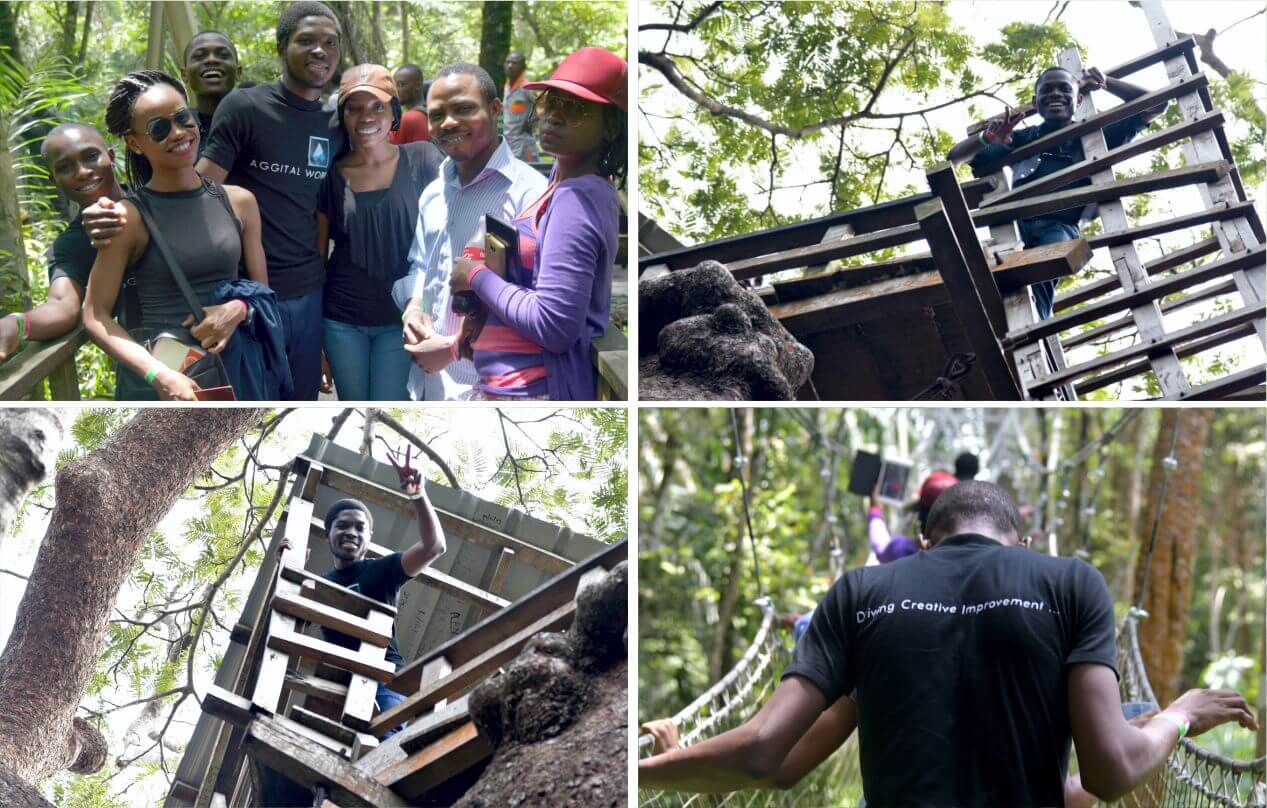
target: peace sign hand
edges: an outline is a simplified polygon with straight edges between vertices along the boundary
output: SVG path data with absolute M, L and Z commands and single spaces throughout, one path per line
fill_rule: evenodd
M 396 461 L 402 457 L 401 453 L 389 445 L 380 437 L 379 439 L 387 449 L 389 461 L 398 474 L 402 489 L 408 495 L 417 495 L 421 489 L 421 472 L 411 466 L 412 445 L 408 445 L 403 456 L 404 463 L 399 465 Z

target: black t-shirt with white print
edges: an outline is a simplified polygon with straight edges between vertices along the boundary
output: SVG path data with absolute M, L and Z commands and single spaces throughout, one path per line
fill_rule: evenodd
M 376 559 L 366 559 L 341 569 L 332 569 L 322 577 L 371 599 L 395 607 L 399 589 L 411 579 L 402 566 L 402 553 L 398 552 Z M 348 635 L 322 627 L 322 635 L 326 640 L 348 648 L 356 648 L 360 641 Z M 386 659 L 399 668 L 405 664 L 396 644 L 395 628 L 386 652 Z
M 840 578 L 820 603 L 784 677 L 802 676 L 823 691 L 829 703 L 856 690 L 863 789 L 869 806 L 1061 806 L 1071 740 L 1065 673 L 1073 663 L 1099 663 L 1116 671 L 1115 623 L 1111 596 L 1100 573 L 1082 560 L 1046 556 L 1020 547 L 1006 547 L 981 535 L 965 534 L 945 539 L 932 549 L 887 564 L 853 569 Z

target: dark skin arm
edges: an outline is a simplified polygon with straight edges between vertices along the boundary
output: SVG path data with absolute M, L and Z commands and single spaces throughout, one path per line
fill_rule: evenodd
M 127 220 L 127 212 L 121 204 L 102 196 L 101 199 L 85 208 L 82 213 L 83 225 L 93 247 L 100 250 L 107 246 L 122 230 Z M 202 156 L 195 165 L 195 170 L 201 175 L 223 184 L 228 174 L 228 170 Z
M 66 277 L 58 277 L 50 286 L 47 301 L 24 313 L 29 332 L 29 338 L 33 340 L 47 340 L 56 338 L 68 333 L 78 324 L 83 297 L 83 289 L 74 281 Z M 17 318 L 12 315 L 7 315 L 0 319 L 0 363 L 17 351 L 20 329 Z
M 446 549 L 445 536 L 437 514 L 423 490 L 421 473 L 410 466 L 411 446 L 405 454 L 403 466 L 397 463 L 401 455 L 389 447 L 388 458 L 397 472 L 403 492 L 412 498 L 419 527 L 419 540 L 403 552 L 401 559 L 402 568 L 409 577 L 415 577 L 444 553 Z
M 1093 91 L 1099 89 L 1105 89 L 1123 101 L 1130 101 L 1148 93 L 1146 89 L 1135 84 L 1111 77 L 1106 77 L 1098 68 L 1092 67 L 1085 71 L 1081 87 L 1085 91 Z M 1163 102 L 1140 113 L 1140 117 L 1146 124 L 1164 112 L 1167 106 L 1167 102 Z

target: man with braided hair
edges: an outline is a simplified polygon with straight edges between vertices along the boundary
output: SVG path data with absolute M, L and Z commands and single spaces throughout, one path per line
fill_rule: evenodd
M 1013 128 L 1024 115 L 1016 116 L 1009 108 L 1003 117 L 993 120 L 986 129 L 959 142 L 949 152 L 948 159 L 955 164 L 969 162 L 976 177 L 985 176 L 999 170 L 1012 151 L 1072 124 L 1076 108 L 1086 92 L 1105 89 L 1124 101 L 1129 101 L 1147 93 L 1142 87 L 1105 75 L 1097 68 L 1087 68 L 1080 80 L 1069 71 L 1058 67 L 1049 67 L 1041 72 L 1036 80 L 1033 104 L 1042 120 L 1042 124 L 1013 132 Z M 1025 249 L 1076 239 L 1080 235 L 1079 220 L 1096 216 L 1096 205 L 1088 205 L 1045 214 L 1017 222 Z M 1051 146 L 1039 154 L 1016 163 L 1012 169 L 1012 187 L 1017 188 L 1085 160 L 1081 138 L 1076 137 Z M 1113 149 L 1129 141 L 1166 109 L 1165 102 L 1103 128 L 1107 149 Z M 1051 316 L 1056 281 L 1043 281 L 1032 288 L 1039 319 L 1046 319 Z M 1054 190 L 1063 190 L 1092 184 L 1089 177 Z

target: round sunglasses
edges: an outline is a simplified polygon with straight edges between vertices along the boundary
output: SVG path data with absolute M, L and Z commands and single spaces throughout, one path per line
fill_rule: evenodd
M 170 137 L 175 124 L 185 129 L 197 129 L 197 123 L 194 113 L 187 107 L 182 107 L 174 112 L 169 116 L 152 118 L 147 122 L 145 131 L 149 138 L 156 143 L 161 143 Z
M 578 99 L 563 97 L 547 91 L 538 95 L 535 102 L 535 110 L 538 118 L 543 118 L 549 113 L 554 113 L 570 127 L 579 127 L 588 118 L 593 116 L 597 111 L 597 105 Z

